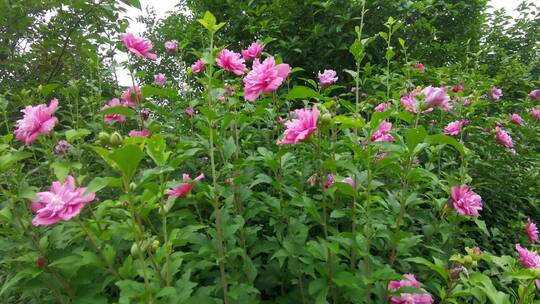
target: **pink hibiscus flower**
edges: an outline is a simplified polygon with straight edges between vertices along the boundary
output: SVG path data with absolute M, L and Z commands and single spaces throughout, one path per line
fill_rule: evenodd
M 332 70 L 324 70 L 324 72 L 323 73 L 319 72 L 318 74 L 319 82 L 322 88 L 323 87 L 327 87 L 337 82 L 338 79 L 336 71 Z
M 143 129 L 142 131 L 135 130 L 131 130 L 128 135 L 130 136 L 128 137 L 148 137 L 149 135 L 149 131 L 147 129 Z
M 37 213 L 32 222 L 33 226 L 44 225 L 50 225 L 62 221 L 66 221 L 78 215 L 83 207 L 89 202 L 95 199 L 95 193 L 84 194 L 87 188 L 82 187 L 78 189 L 75 185 L 75 179 L 71 176 L 67 176 L 64 184 L 59 181 L 53 182 L 49 192 L 37 192 L 38 200 L 32 201 L 31 207 L 33 211 Z
M 150 53 L 153 47 L 151 42 L 147 40 L 132 33 L 121 33 L 120 38 L 123 42 L 123 43 L 126 48 L 137 56 L 142 58 L 155 59 L 157 58 L 157 55 L 153 53 Z
M 140 101 L 141 101 L 143 97 L 142 94 L 137 87 L 133 86 L 132 86 L 122 93 L 121 98 L 123 102 L 129 106 L 134 107 L 136 107 L 139 102 Z
M 244 60 L 249 61 L 259 57 L 262 53 L 264 50 L 264 45 L 253 42 L 246 50 L 242 50 L 241 52 Z
M 205 67 L 205 63 L 200 59 L 191 65 L 191 69 L 193 73 L 197 73 L 201 72 L 204 68 Z
M 295 144 L 306 140 L 311 137 L 312 133 L 317 129 L 317 121 L 320 113 L 318 109 L 314 106 L 311 110 L 307 109 L 298 109 L 294 111 L 294 114 L 297 118 L 289 120 L 285 123 L 287 129 L 285 130 L 283 139 L 277 141 L 277 145 L 288 144 Z
M 523 125 L 524 121 L 520 115 L 516 114 L 511 114 L 511 118 L 512 122 L 513 122 L 519 125 Z
M 186 196 L 191 190 L 193 187 L 192 180 L 188 174 L 183 174 L 183 181 L 187 183 L 183 183 L 177 186 L 168 190 L 167 193 L 170 196 L 176 197 L 177 198 Z M 193 181 L 199 181 L 205 178 L 204 174 L 200 174 L 200 175 L 196 177 Z
M 480 196 L 473 191 L 466 185 L 462 185 L 458 187 L 457 186 L 451 187 L 451 199 L 453 206 L 456 210 L 459 213 L 466 216 L 477 216 L 482 208 L 482 200 Z
M 223 69 L 223 70 L 231 72 L 237 75 L 243 75 L 246 69 L 245 60 L 241 56 L 241 54 L 231 51 L 227 49 L 224 49 L 218 53 L 216 60 L 217 65 Z
M 112 123 L 115 121 L 123 122 L 127 119 L 125 115 L 117 114 L 106 114 L 105 116 L 104 114 L 104 119 L 105 123 Z M 101 110 L 107 109 L 108 108 L 117 106 L 128 107 L 126 103 L 125 102 L 121 102 L 119 99 L 115 98 L 110 100 L 107 104 L 102 107 Z
M 291 71 L 289 64 L 280 64 L 276 65 L 274 59 L 271 55 L 261 63 L 256 59 L 253 63 L 253 68 L 243 80 L 244 86 L 244 98 L 249 101 L 254 101 L 263 93 L 270 93 L 276 90 L 283 82 Z
M 25 145 L 30 145 L 41 135 L 48 135 L 52 130 L 59 120 L 53 114 L 56 110 L 58 106 L 58 99 L 52 99 L 48 106 L 45 104 L 40 104 L 36 106 L 26 106 L 21 112 L 24 114 L 22 119 L 17 120 L 15 133 L 16 139 L 25 143 Z
M 381 142 L 385 141 L 390 142 L 394 142 L 395 138 L 391 135 L 388 133 L 393 130 L 392 129 L 392 123 L 386 121 L 382 121 L 379 127 L 374 133 L 371 139 L 372 142 Z
M 535 223 L 530 220 L 530 218 L 529 218 L 526 225 L 525 226 L 525 230 L 527 234 L 528 238 L 531 243 L 535 243 L 538 240 L 539 236 L 539 232 L 537 227 Z

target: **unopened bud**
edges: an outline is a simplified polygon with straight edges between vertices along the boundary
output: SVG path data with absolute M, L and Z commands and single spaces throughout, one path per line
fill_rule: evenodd
M 98 137 L 99 141 L 101 145 L 109 145 L 111 137 L 109 133 L 105 132 L 101 131 L 103 132 L 99 132 Z
M 115 132 L 111 135 L 110 140 L 110 142 L 113 147 L 117 147 L 121 145 L 123 141 L 123 139 L 122 135 L 117 132 Z

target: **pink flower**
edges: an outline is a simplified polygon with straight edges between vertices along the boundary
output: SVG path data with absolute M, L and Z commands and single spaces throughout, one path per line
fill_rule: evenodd
M 263 93 L 270 93 L 276 90 L 283 82 L 291 71 L 289 64 L 280 64 L 276 65 L 274 58 L 269 56 L 261 64 L 257 58 L 253 63 L 253 68 L 243 80 L 244 86 L 244 98 L 248 101 L 254 101 Z
M 323 73 L 319 72 L 318 74 L 319 82 L 322 87 L 327 87 L 335 83 L 338 79 L 336 71 L 332 70 L 324 70 L 324 72 Z
M 382 112 L 386 111 L 386 110 L 391 108 L 392 104 L 390 103 L 380 103 L 380 104 L 376 106 L 374 110 L 377 112 Z
M 420 288 L 420 283 L 416 278 L 414 274 L 403 274 L 404 280 L 396 281 L 390 281 L 388 285 L 388 289 L 391 290 L 397 290 L 403 287 L 407 287 Z
M 540 268 L 540 256 L 534 251 L 530 251 L 520 246 L 522 245 L 516 243 L 515 248 L 518 252 L 520 261 L 525 268 Z
M 386 121 L 382 121 L 379 127 L 374 133 L 371 139 L 372 142 L 381 142 L 385 141 L 390 142 L 394 142 L 395 138 L 391 135 L 388 133 L 393 130 L 392 129 L 392 123 Z
M 434 108 L 441 107 L 444 111 L 448 111 L 451 107 L 450 101 L 450 97 L 446 93 L 446 88 L 442 87 L 437 87 L 429 86 L 422 90 L 422 94 L 426 97 L 424 101 L 428 108 Z
M 86 188 L 77 188 L 75 185 L 75 179 L 71 176 L 67 176 L 65 182 L 61 183 L 60 181 L 53 182 L 49 192 L 37 192 L 38 200 L 32 202 L 31 207 L 33 211 L 37 213 L 32 222 L 33 226 L 44 225 L 50 225 L 62 221 L 66 221 L 78 215 L 83 207 L 89 202 L 95 199 L 95 193 L 85 194 Z
M 413 69 L 414 68 L 422 72 L 427 68 L 421 63 L 417 63 L 413 65 Z
M 537 227 L 535 223 L 530 220 L 530 218 L 529 218 L 527 223 L 525 226 L 525 230 L 527 234 L 528 238 L 531 243 L 535 243 L 538 240 L 539 236 L 539 232 Z
M 482 200 L 480 196 L 473 191 L 466 185 L 462 185 L 459 187 L 455 186 L 451 188 L 451 199 L 453 206 L 456 210 L 456 211 L 462 215 L 469 216 L 477 216 L 480 210 L 482 210 Z
M 498 125 L 496 128 L 497 134 L 496 132 L 496 137 L 499 142 L 500 143 L 510 150 L 509 151 L 513 154 L 515 154 L 515 150 L 513 145 L 513 141 L 510 135 L 500 127 Z
M 194 111 L 193 107 L 189 106 L 187 106 L 184 111 L 186 115 L 190 116 L 188 117 L 193 117 L 194 113 Z
M 462 103 L 463 106 L 467 106 L 471 104 L 471 103 L 470 99 L 466 98 L 468 99 L 464 99 Z
M 350 185 L 354 188 L 356 188 L 356 184 L 354 180 L 352 179 L 354 178 L 348 177 L 342 180 L 344 181 L 341 181 Z
M 157 73 L 159 74 L 154 75 L 154 84 L 159 85 L 164 85 L 167 79 L 165 75 L 161 73 Z
M 453 86 L 452 91 L 456 93 L 460 92 L 464 90 L 464 86 L 463 83 L 459 83 L 461 84 L 457 84 Z
M 195 62 L 195 63 L 191 65 L 191 69 L 193 73 L 197 73 L 201 72 L 204 68 L 205 67 L 205 63 L 200 59 Z
M 328 174 L 327 177 L 327 181 L 325 185 L 323 187 L 324 190 L 326 190 L 330 188 L 334 183 L 335 185 L 335 180 L 332 174 Z
M 121 97 L 122 101 L 128 105 L 129 106 L 136 107 L 139 101 L 141 101 L 143 97 L 141 92 L 134 86 L 132 86 L 122 93 Z
M 531 112 L 531 114 L 535 119 L 540 120 L 540 109 L 533 109 Z
M 477 254 L 478 255 L 482 254 L 482 252 L 480 248 L 478 247 L 474 247 L 472 250 L 473 254 Z
M 278 145 L 287 144 L 295 144 L 303 141 L 310 138 L 312 134 L 317 128 L 317 121 L 320 113 L 317 107 L 313 106 L 311 110 L 305 109 L 298 109 L 294 111 L 297 118 L 289 120 L 285 123 L 287 129 L 285 131 L 283 140 L 278 140 L 277 143 Z
M 524 121 L 518 114 L 511 114 L 511 118 L 512 122 L 513 122 L 519 125 L 523 125 Z
M 166 41 L 164 45 L 166 51 L 169 52 L 177 52 L 178 46 L 177 41 L 173 40 L 171 41 Z
M 536 100 L 540 99 L 540 89 L 534 89 L 536 90 L 532 90 L 528 95 L 531 99 L 535 99 Z
M 142 58 L 155 59 L 157 58 L 157 55 L 153 53 L 150 53 L 153 47 L 151 42 L 132 33 L 121 33 L 120 38 L 123 42 L 123 43 L 126 48 L 137 56 Z
M 225 86 L 224 91 L 225 94 L 230 96 L 234 94 L 234 89 L 230 87 L 226 87 Z
M 131 130 L 128 135 L 130 136 L 128 137 L 148 137 L 149 135 L 149 133 L 147 129 L 143 129 L 142 131 L 135 130 Z
M 218 53 L 216 60 L 218 66 L 227 71 L 232 72 L 237 75 L 243 75 L 246 68 L 245 65 L 245 60 L 241 58 L 241 54 L 231 51 L 227 49 L 224 49 Z
M 262 53 L 264 49 L 264 45 L 254 42 L 245 50 L 241 51 L 243 58 L 245 61 L 249 61 L 259 57 Z
M 429 293 L 417 293 L 413 294 L 407 293 L 402 293 L 399 297 L 393 296 L 391 297 L 390 302 L 392 304 L 430 304 L 434 303 L 434 301 L 432 297 Z
M 125 115 L 117 114 L 107 114 L 105 115 L 104 116 L 104 122 L 109 124 L 114 122 L 115 121 L 124 122 L 126 118 L 126 116 Z M 111 100 L 100 109 L 103 110 L 112 107 L 118 106 L 127 107 L 127 104 L 124 102 L 120 102 L 120 100 L 116 98 L 115 98 Z
M 413 293 L 415 294 L 407 293 L 402 293 L 398 296 L 392 296 L 390 299 L 390 303 L 395 304 L 432 304 L 433 300 L 432 296 L 423 289 L 421 288 L 420 283 L 413 274 L 404 274 L 404 280 L 396 281 L 390 281 L 388 285 L 388 289 L 393 292 L 397 291 L 401 288 L 406 287 L 419 289 L 425 293 Z
M 468 123 L 468 121 L 464 120 L 459 120 L 449 123 L 444 129 L 444 134 L 452 136 L 454 136 L 460 133 L 463 127 L 467 125 Z
M 177 198 L 186 196 L 189 193 L 193 186 L 191 182 L 192 180 L 188 174 L 183 174 L 183 181 L 188 183 L 183 183 L 175 187 L 168 190 L 167 193 L 169 196 L 173 196 Z M 193 181 L 199 181 L 205 178 L 204 174 L 200 174 L 200 175 L 196 177 Z
M 356 93 L 357 89 L 356 87 L 352 87 L 350 91 L 352 93 Z
M 501 96 L 503 96 L 502 90 L 496 87 L 492 87 L 490 91 L 491 92 L 491 96 L 493 100 L 499 100 Z
M 52 99 L 48 106 L 45 104 L 40 104 L 36 106 L 26 106 L 21 112 L 24 114 L 22 119 L 17 120 L 15 133 L 16 139 L 25 143 L 25 145 L 30 145 L 41 135 L 47 135 L 52 131 L 58 120 L 53 114 L 56 110 L 58 106 L 58 99 Z

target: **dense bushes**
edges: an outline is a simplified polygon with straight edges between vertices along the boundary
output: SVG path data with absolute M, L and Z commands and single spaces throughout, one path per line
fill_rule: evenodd
M 6 103 L 0 148 L 1 230 L 0 296 L 8 303 L 87 303 L 533 303 L 538 296 L 540 257 L 536 254 L 538 209 L 540 110 L 537 71 L 523 63 L 534 51 L 517 49 L 509 55 L 505 46 L 490 42 L 469 44 L 479 52 L 451 53 L 439 67 L 426 63 L 440 61 L 440 49 L 428 60 L 417 61 L 422 48 L 414 44 L 413 26 L 391 17 L 375 31 L 373 14 L 363 23 L 355 18 L 337 51 L 296 59 L 283 37 L 271 43 L 235 38 L 236 22 L 220 23 L 211 13 L 197 14 L 197 29 L 186 14 L 150 26 L 151 41 L 126 32 L 112 42 L 130 54 L 127 66 L 133 78 L 133 87 L 116 89 L 102 69 L 86 82 L 83 77 L 49 84 L 21 83 L 3 94 Z M 359 3 L 356 11 L 330 3 L 320 5 L 322 14 L 333 16 L 335 8 L 359 17 L 377 2 Z M 482 17 L 473 10 L 470 29 L 478 36 Z M 426 10 L 442 6 L 460 11 L 466 4 L 440 1 Z M 513 64 L 495 71 L 490 62 L 495 56 Z M 514 26 L 534 35 L 534 19 Z M 447 33 L 452 45 L 464 37 L 449 28 Z M 302 5 L 284 0 L 281 13 L 297 13 L 286 5 Z M 185 36 L 175 36 L 174 24 L 187 30 Z M 262 20 L 247 19 L 257 28 L 266 29 Z M 480 10 L 485 2 L 466 2 Z M 260 13 L 281 3 L 260 6 Z M 306 69 L 291 63 L 305 59 Z M 516 38 L 504 30 L 500 33 L 510 40 Z M 315 36 L 324 41 L 332 41 L 328 35 Z M 280 14 L 275 24 L 289 20 Z M 102 56 L 91 48 L 90 56 Z M 325 23 L 311 20 L 314 27 Z

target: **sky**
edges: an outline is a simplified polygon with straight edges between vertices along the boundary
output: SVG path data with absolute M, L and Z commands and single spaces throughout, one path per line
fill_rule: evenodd
M 175 10 L 175 6 L 180 2 L 177 0 L 139 0 L 143 9 L 142 11 L 132 7 L 128 7 L 126 15 L 131 18 L 130 27 L 129 25 L 128 31 L 141 34 L 145 28 L 143 24 L 136 22 L 137 16 L 146 15 L 146 7 L 152 7 L 156 12 L 158 18 L 162 18 L 166 16 L 168 12 Z M 511 16 L 516 17 L 516 15 L 513 11 L 522 0 L 490 0 L 489 4 L 495 9 L 505 8 L 506 10 Z M 123 69 L 118 69 L 117 72 L 118 79 L 121 86 L 127 86 L 131 85 L 131 78 L 130 78 L 127 70 Z M 118 53 L 115 57 L 117 61 L 123 61 L 127 60 L 127 55 L 124 53 Z

